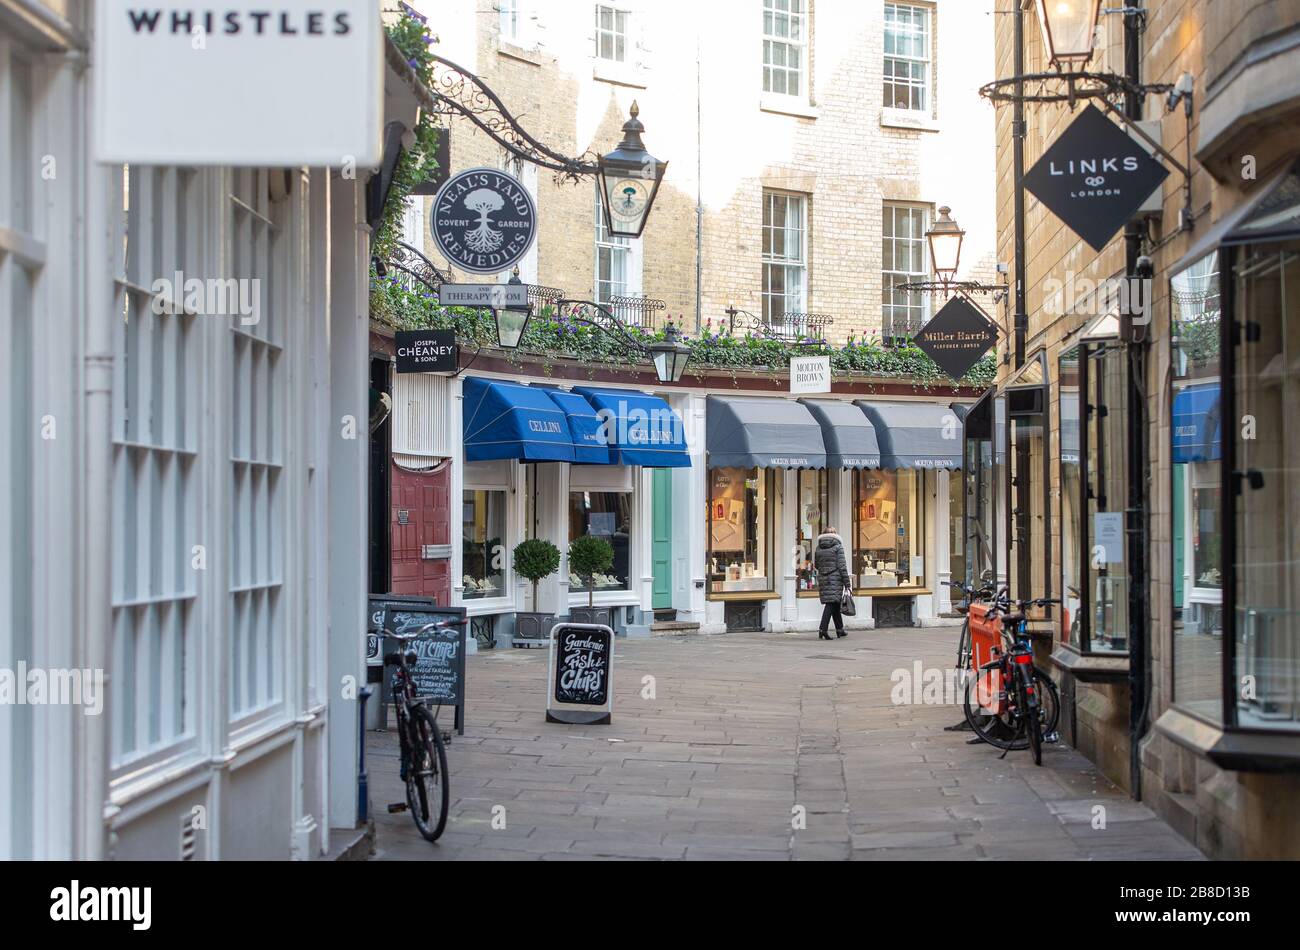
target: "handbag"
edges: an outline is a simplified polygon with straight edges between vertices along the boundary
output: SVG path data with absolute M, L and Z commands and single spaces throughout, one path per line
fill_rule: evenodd
M 846 584 L 841 592 L 840 611 L 842 616 L 856 616 L 856 609 L 850 585 Z

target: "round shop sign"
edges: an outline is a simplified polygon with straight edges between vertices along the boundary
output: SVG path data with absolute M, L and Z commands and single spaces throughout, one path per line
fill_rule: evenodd
M 456 174 L 447 181 L 436 197 L 430 226 L 432 235 L 441 252 L 453 266 L 474 274 L 496 274 L 513 268 L 528 252 L 537 237 L 537 215 L 535 201 L 523 184 L 508 172 L 487 168 L 476 168 Z

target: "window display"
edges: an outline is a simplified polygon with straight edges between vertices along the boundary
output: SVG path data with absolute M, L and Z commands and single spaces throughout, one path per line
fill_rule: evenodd
M 591 589 L 598 593 L 604 591 L 624 591 L 629 589 L 632 495 L 626 492 L 592 492 L 570 492 L 569 519 L 569 542 L 586 534 L 606 539 L 614 549 L 614 562 L 608 573 L 594 575 Z M 569 573 L 570 593 L 588 592 L 587 580 Z
M 764 469 L 716 468 L 709 470 L 708 552 L 709 592 L 717 594 L 774 591 L 771 566 L 773 510 L 773 471 Z
M 1220 400 L 1220 318 L 1219 255 L 1213 252 L 1172 277 L 1172 392 L 1171 397 L 1172 537 L 1174 702 L 1214 721 L 1222 719 L 1222 585 L 1220 537 L 1222 532 Z
M 881 471 L 858 470 L 854 472 L 852 566 L 858 589 L 910 587 L 922 587 L 924 583 L 924 512 L 923 493 L 925 473 L 917 470 Z
M 803 470 L 798 473 L 798 515 L 799 551 L 797 555 L 797 588 L 801 591 L 814 591 L 818 589 L 818 581 L 813 556 L 818 536 L 825 530 L 829 508 L 828 475 L 827 470 Z
M 462 574 L 463 598 L 467 600 L 506 596 L 505 567 L 507 559 L 504 546 L 506 496 L 504 491 L 464 490 L 463 495 Z
M 1083 650 L 1093 652 L 1127 652 L 1129 645 L 1129 575 L 1125 523 L 1125 512 L 1128 502 L 1126 426 L 1129 415 L 1127 405 L 1127 356 L 1118 343 L 1085 346 L 1086 370 L 1086 465 L 1089 556 L 1083 564 L 1088 593 L 1088 619 Z
M 1060 425 L 1059 447 L 1062 590 L 1062 642 L 1081 649 L 1082 601 L 1083 595 L 1081 569 L 1082 540 L 1081 535 L 1081 514 L 1083 495 L 1080 444 L 1080 348 L 1075 346 L 1061 356 L 1059 363 L 1060 388 L 1058 401 Z

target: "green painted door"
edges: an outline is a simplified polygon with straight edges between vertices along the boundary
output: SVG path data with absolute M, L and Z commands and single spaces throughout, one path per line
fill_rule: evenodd
M 652 604 L 654 609 L 664 609 L 672 607 L 671 569 L 672 565 L 672 469 L 655 469 L 653 475 L 652 554 L 653 576 L 653 593 Z

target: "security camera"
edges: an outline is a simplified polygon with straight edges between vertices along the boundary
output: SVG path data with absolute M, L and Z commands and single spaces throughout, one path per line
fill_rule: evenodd
M 1154 274 L 1154 265 L 1152 259 L 1146 255 L 1140 255 L 1135 262 L 1135 275 L 1140 278 L 1151 278 Z

